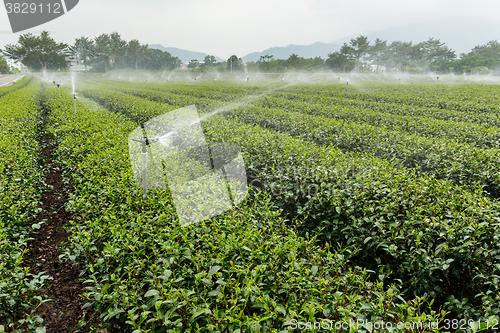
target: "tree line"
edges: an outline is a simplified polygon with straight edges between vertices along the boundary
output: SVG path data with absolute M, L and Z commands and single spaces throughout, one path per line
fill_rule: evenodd
M 426 41 L 418 43 L 399 41 L 389 42 L 377 38 L 372 45 L 366 36 L 359 36 L 342 45 L 339 51 L 330 53 L 326 59 L 319 57 L 306 59 L 296 54 L 290 55 L 288 59 L 274 59 L 273 55 L 264 55 L 256 62 L 244 63 L 242 59 L 233 54 L 225 62 L 217 62 L 213 55 L 207 55 L 203 61 L 192 59 L 186 67 L 194 71 L 240 71 L 276 73 L 292 70 L 316 72 L 326 70 L 340 72 L 363 72 L 396 71 L 413 74 L 423 73 L 431 71 L 438 73 L 486 73 L 500 68 L 500 45 L 496 40 L 474 47 L 470 52 L 459 56 L 443 42 L 438 39 L 430 38 Z M 57 42 L 44 30 L 39 37 L 30 33 L 21 35 L 17 44 L 8 44 L 0 52 L 34 70 L 54 70 L 67 68 L 65 57 L 70 56 L 84 64 L 86 70 L 90 64 L 94 71 L 108 72 L 108 66 L 113 66 L 116 71 L 120 68 L 126 68 L 154 70 L 173 70 L 181 67 L 182 61 L 168 52 L 149 48 L 136 39 L 125 41 L 118 32 L 100 35 L 94 38 L 83 37 L 76 39 L 73 45 Z
M 239 71 L 245 69 L 249 72 L 279 73 L 291 70 L 311 72 L 330 70 L 337 72 L 366 72 L 395 71 L 412 74 L 426 73 L 430 71 L 438 73 L 468 73 L 472 74 L 477 73 L 483 74 L 500 69 L 500 44 L 496 41 L 491 41 L 486 44 L 474 47 L 470 52 L 457 57 L 456 52 L 448 47 L 438 39 L 430 38 L 426 41 L 415 44 L 411 42 L 395 41 L 391 43 L 377 38 L 372 45 L 366 36 L 359 36 L 342 45 L 339 51 L 330 53 L 325 60 L 320 57 L 310 58 L 304 58 L 294 53 L 287 59 L 276 59 L 271 55 L 262 55 L 258 61 L 245 63 L 234 55 L 224 63 L 218 64 L 211 60 L 212 56 L 207 56 L 203 64 L 195 59 L 190 62 L 188 67 L 202 71 L 217 69 L 229 70 L 230 62 L 232 70 Z
M 51 37 L 47 31 L 43 31 L 39 37 L 29 33 L 20 36 L 17 44 L 7 44 L 0 52 L 10 58 L 23 64 L 32 70 L 55 70 L 67 68 L 66 57 L 71 57 L 84 64 L 86 71 L 90 64 L 94 70 L 107 72 L 110 65 L 114 66 L 115 70 L 119 68 L 128 68 L 154 70 L 171 70 L 180 67 L 181 60 L 164 51 L 148 48 L 148 45 L 143 45 L 136 39 L 125 41 L 117 31 L 110 34 L 102 34 L 92 39 L 88 37 L 83 37 L 76 39 L 73 45 L 58 43 Z
M 202 62 L 196 59 L 191 60 L 186 67 L 194 71 L 205 72 L 215 71 L 222 72 L 237 72 L 245 70 L 245 65 L 242 59 L 237 57 L 236 55 L 232 55 L 225 61 L 221 62 L 217 62 L 215 56 L 211 55 L 207 55 Z
M 289 59 L 274 59 L 272 55 L 261 56 L 259 61 L 247 63 L 247 70 L 266 72 L 284 72 L 288 70 L 312 71 L 332 70 L 336 72 L 366 72 L 395 71 L 412 74 L 424 73 L 430 71 L 442 73 L 453 73 L 457 74 L 466 73 L 486 73 L 492 70 L 500 70 L 500 44 L 496 41 L 491 41 L 484 45 L 476 46 L 468 53 L 457 56 L 455 52 L 438 39 L 430 38 L 426 41 L 415 44 L 411 42 L 395 41 L 391 43 L 377 38 L 372 45 L 366 36 L 359 36 L 342 45 L 339 51 L 329 53 L 326 59 L 318 57 L 306 59 L 295 54 L 290 55 Z
M 370 44 L 366 36 L 360 36 L 350 40 L 350 44 L 344 43 L 340 50 L 329 54 L 325 62 L 326 67 L 345 72 L 354 70 L 358 72 L 363 65 L 376 65 L 375 71 L 379 71 L 381 65 L 387 69 L 398 70 L 409 73 L 419 73 L 429 71 L 459 73 L 487 72 L 500 67 L 500 45 L 496 40 L 475 47 L 467 54 L 463 53 L 458 58 L 455 52 L 438 39 L 430 38 L 426 41 L 415 44 L 411 42 L 395 41 L 391 43 L 377 38 L 374 44 Z
M 6 73 L 10 72 L 10 69 L 8 65 L 7 61 L 4 56 L 3 57 L 0 53 L 0 74 Z

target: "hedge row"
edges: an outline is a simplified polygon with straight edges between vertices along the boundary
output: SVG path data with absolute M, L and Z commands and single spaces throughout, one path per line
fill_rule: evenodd
M 42 322 L 41 318 L 36 315 L 36 309 L 42 300 L 41 296 L 33 296 L 35 291 L 41 288 L 48 277 L 42 273 L 34 275 L 23 261 L 23 257 L 27 250 L 27 243 L 31 230 L 40 228 L 38 218 L 41 208 L 41 197 L 43 190 L 43 172 L 37 160 L 40 150 L 38 143 L 38 131 L 40 112 L 39 94 L 41 89 L 39 82 L 31 81 L 26 87 L 3 96 L 0 105 L 0 260 L 0 331 L 14 332 L 34 331 L 35 326 Z M 25 79 L 24 84 L 30 79 Z
M 58 156 L 66 171 L 63 177 L 75 188 L 67 208 L 76 216 L 71 228 L 73 236 L 65 257 L 84 265 L 90 278 L 87 282 L 89 291 L 85 296 L 100 312 L 105 327 L 126 332 L 192 332 L 207 331 L 232 332 L 291 331 L 295 321 L 313 321 L 321 319 L 343 321 L 362 319 L 392 321 L 441 321 L 443 315 L 431 311 L 430 316 L 419 313 L 425 306 L 417 297 L 405 302 L 396 286 L 386 285 L 382 280 L 370 281 L 368 271 L 346 265 L 353 253 L 328 246 L 318 247 L 314 238 L 302 238 L 297 235 L 297 227 L 290 227 L 267 195 L 258 194 L 242 203 L 238 208 L 210 220 L 186 227 L 179 226 L 169 191 L 151 191 L 146 200 L 142 199 L 141 190 L 135 186 L 128 156 L 127 137 L 138 124 L 99 107 L 85 99 L 79 99 L 78 114 L 74 115 L 71 99 L 67 95 L 60 99 L 50 89 L 45 97 L 52 111 L 50 129 L 58 141 Z M 126 110 L 131 108 L 124 99 L 122 106 Z
M 266 108 L 250 106 L 224 113 L 225 117 L 231 117 L 247 123 L 253 123 L 301 138 L 307 139 L 322 145 L 332 145 L 346 151 L 350 151 L 373 155 L 384 159 L 399 161 L 404 167 L 416 169 L 420 172 L 429 173 L 439 178 L 452 180 L 455 184 L 464 184 L 476 189 L 479 184 L 487 194 L 495 198 L 500 197 L 500 149 L 482 149 L 464 144 L 460 144 L 448 139 L 426 138 L 416 134 L 410 134 L 403 131 L 387 130 L 367 124 L 343 121 L 321 116 L 317 116 Z
M 266 90 L 266 87 L 258 86 L 251 86 L 231 84 L 224 82 L 212 82 L 208 83 L 204 82 L 188 83 L 171 83 L 167 81 L 163 83 L 151 82 L 139 82 L 133 81 L 129 82 L 119 81 L 120 82 L 103 79 L 99 80 L 92 79 L 84 81 L 87 83 L 98 84 L 119 90 L 126 89 L 145 89 L 156 92 L 162 92 L 179 95 L 183 98 L 187 96 L 191 98 L 217 100 L 229 102 L 242 98 L 258 94 Z
M 394 279 L 401 279 L 407 293 L 421 295 L 445 305 L 447 309 L 455 311 L 457 316 L 482 317 L 499 314 L 500 289 L 495 275 L 500 273 L 500 253 L 499 232 L 500 212 L 498 203 L 490 201 L 481 195 L 480 191 L 473 193 L 446 181 L 438 180 L 432 177 L 418 176 L 406 169 L 392 169 L 390 164 L 373 158 L 352 156 L 326 147 L 316 147 L 306 140 L 293 139 L 286 135 L 263 129 L 255 125 L 243 125 L 234 120 L 223 120 L 219 118 L 207 122 L 204 127 L 210 139 L 236 142 L 245 148 L 248 169 L 266 191 L 270 193 L 289 212 L 306 220 L 301 231 L 319 235 L 323 240 L 355 247 L 362 250 L 353 262 L 375 271 L 384 270 Z
M 329 108 L 336 112 L 345 108 L 353 108 L 379 112 L 385 114 L 391 114 L 403 116 L 411 116 L 431 118 L 441 120 L 458 121 L 476 123 L 480 125 L 486 125 L 499 126 L 500 122 L 495 113 L 476 113 L 442 109 L 434 107 L 420 107 L 403 103 L 381 102 L 370 101 L 361 99 L 351 98 L 345 95 L 344 89 L 338 94 L 327 93 L 328 91 L 321 90 L 322 94 L 317 93 L 311 96 L 306 91 L 300 92 L 280 91 L 271 95 L 277 99 L 275 102 L 283 103 L 283 107 L 297 103 L 299 108 L 305 105 L 311 108 L 318 108 L 326 110 Z
M 2 87 L 0 87 L 0 97 L 8 94 L 26 86 L 31 80 L 32 79 L 32 75 L 26 75 L 20 80 L 11 85 Z
M 500 99 L 496 85 L 467 84 L 454 85 L 452 84 L 440 84 L 438 85 L 427 83 L 398 84 L 369 82 L 358 82 L 349 85 L 349 98 L 358 101 L 368 101 L 380 103 L 394 103 L 402 105 L 409 105 L 417 107 L 434 108 L 446 110 L 452 110 L 470 113 L 488 113 L 497 114 L 499 110 Z M 323 87 L 316 85 L 292 87 L 289 89 L 291 93 L 299 94 L 306 98 L 315 99 L 322 96 L 328 96 L 332 97 L 345 96 L 346 90 L 345 85 L 331 85 Z
M 309 141 L 296 139 L 284 134 L 216 116 L 206 120 L 204 127 L 207 135 L 214 141 L 235 142 L 242 146 L 246 155 L 248 172 L 292 216 L 303 218 L 302 231 L 316 234 L 325 242 L 353 246 L 360 251 L 353 261 L 375 271 L 382 270 L 389 273 L 392 279 L 403 281 L 405 292 L 434 299 L 461 316 L 467 315 L 483 318 L 499 313 L 500 290 L 494 277 L 499 271 L 499 205 L 482 196 L 479 188 L 472 192 L 446 181 L 423 175 L 419 176 L 413 171 L 376 158 L 345 153 L 331 147 L 318 147 Z M 133 105 L 151 106 L 153 102 L 134 99 Z M 157 115 L 169 111 L 169 107 L 155 105 Z M 132 100 L 117 101 L 121 109 L 127 109 Z M 462 302 L 460 310 L 455 302 Z M 142 121 L 138 116 L 134 121 Z
M 367 106 L 365 102 L 359 103 L 346 103 L 347 99 L 337 100 L 325 99 L 317 99 L 309 101 L 298 101 L 294 99 L 292 94 L 286 98 L 273 96 L 264 98 L 256 104 L 272 108 L 328 117 L 341 120 L 365 123 L 391 130 L 398 130 L 417 134 L 428 137 L 447 138 L 482 148 L 500 148 L 500 120 L 496 114 L 477 114 L 473 115 L 460 112 L 444 117 L 440 114 L 441 119 L 436 119 L 435 110 L 423 109 L 429 112 L 419 112 L 408 106 L 387 105 L 383 103 L 372 103 L 377 107 Z
M 391 130 L 404 131 L 428 137 L 448 138 L 481 148 L 500 148 L 500 129 L 493 124 L 499 123 L 497 114 L 482 115 L 452 111 L 453 115 L 441 120 L 434 118 L 434 111 L 428 109 L 426 114 L 414 115 L 414 107 L 396 104 L 388 105 L 383 103 L 359 101 L 343 97 L 332 98 L 329 94 L 319 95 L 291 92 L 287 90 L 295 91 L 296 87 L 292 86 L 285 89 L 271 90 L 260 98 L 249 100 L 249 103 L 270 107 L 310 114 L 331 117 L 344 120 L 365 123 Z M 112 87 L 113 91 L 118 91 L 154 101 L 172 105 L 183 106 L 194 104 L 202 111 L 213 109 L 229 104 L 220 101 L 233 101 L 237 99 L 229 89 L 226 96 L 217 91 L 212 92 L 209 85 L 194 87 L 190 85 L 183 85 L 181 89 L 176 86 L 161 84 L 129 83 L 121 83 Z M 403 108 L 412 108 L 406 114 L 398 115 L 390 110 Z M 372 104 L 369 110 L 364 109 L 368 103 Z M 472 120 L 481 121 L 481 124 L 471 123 Z M 252 88 L 253 93 L 258 96 L 258 92 Z M 185 93 L 181 95 L 182 89 L 186 89 Z M 106 86 L 111 87 L 109 81 Z M 244 97 L 238 96 L 243 101 Z

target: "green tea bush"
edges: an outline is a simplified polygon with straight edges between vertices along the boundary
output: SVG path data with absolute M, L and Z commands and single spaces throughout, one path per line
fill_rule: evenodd
M 259 183 L 289 215 L 306 221 L 300 227 L 301 233 L 313 233 L 326 243 L 343 245 L 360 251 L 350 262 L 376 271 L 384 271 L 392 281 L 401 281 L 406 295 L 419 295 L 455 311 L 455 316 L 485 319 L 497 315 L 500 309 L 494 302 L 499 292 L 494 281 L 499 272 L 498 241 L 499 204 L 483 196 L 480 187 L 471 182 L 468 190 L 456 184 L 400 167 L 396 162 L 389 162 L 364 154 L 343 153 L 332 147 L 318 147 L 306 138 L 299 140 L 278 132 L 266 130 L 257 125 L 243 124 L 238 120 L 225 120 L 221 115 L 204 121 L 205 134 L 213 141 L 234 142 L 243 147 L 247 168 L 254 185 Z M 137 114 L 144 114 L 153 108 L 157 115 L 170 110 L 152 102 L 143 102 L 139 99 L 116 100 L 115 110 L 142 105 L 143 111 L 136 109 Z M 302 127 L 299 114 L 289 125 Z M 129 115 L 137 122 L 144 118 Z M 443 142 L 443 150 L 449 149 Z M 439 158 L 435 163 L 444 163 Z M 350 135 L 357 136 L 353 130 Z
M 45 101 L 51 109 L 50 130 L 58 141 L 58 157 L 65 170 L 64 178 L 74 189 L 67 207 L 76 217 L 71 227 L 72 239 L 64 257 L 82 265 L 89 276 L 86 297 L 101 315 L 103 326 L 129 332 L 262 332 L 292 331 L 294 321 L 312 322 L 321 319 L 344 321 L 361 319 L 373 321 L 441 321 L 444 313 L 430 311 L 424 314 L 427 306 L 418 298 L 403 299 L 397 285 L 385 284 L 383 276 L 373 282 L 367 270 L 348 264 L 349 258 L 357 254 L 355 249 L 340 249 L 327 244 L 317 246 L 315 237 L 301 237 L 296 233 L 301 222 L 287 223 L 268 195 L 259 193 L 248 199 L 237 208 L 211 220 L 186 227 L 179 226 L 168 191 L 151 191 L 145 201 L 133 179 L 127 152 L 127 137 L 137 124 L 101 108 L 86 100 L 79 100 L 78 111 L 75 116 L 70 99 L 60 99 L 48 90 Z
M 490 195 L 495 198 L 500 197 L 500 163 L 500 149 L 482 149 L 463 144 L 457 143 L 450 139 L 424 138 L 417 134 L 409 134 L 403 131 L 387 130 L 371 125 L 342 121 L 320 116 L 312 116 L 304 114 L 250 106 L 224 113 L 225 116 L 249 123 L 253 123 L 300 138 L 310 140 L 321 145 L 332 145 L 346 151 L 352 151 L 367 154 L 372 154 L 383 159 L 399 161 L 403 167 L 414 168 L 425 173 L 429 173 L 439 178 L 448 179 L 457 184 L 465 184 L 474 188 L 479 184 Z
M 24 87 L 32 80 L 32 75 L 26 75 L 20 80 L 8 86 L 0 87 L 0 97 L 8 94 Z
M 34 228 L 39 228 L 38 216 L 41 210 L 41 197 L 43 189 L 43 173 L 37 159 L 40 150 L 37 131 L 39 126 L 40 106 L 38 98 L 40 91 L 40 84 L 32 80 L 26 87 L 17 89 L 3 96 L 0 103 L 0 262 L 0 331 L 15 332 L 33 331 L 38 324 L 42 323 L 42 319 L 36 315 L 36 310 L 43 300 L 41 296 L 34 296 L 34 292 L 42 287 L 48 277 L 42 273 L 32 274 L 23 259 L 26 249 L 30 231 Z M 30 79 L 24 79 L 20 83 L 25 85 Z
M 484 285 L 482 271 L 492 279 L 499 273 L 499 222 L 500 214 L 498 203 L 482 196 L 480 188 L 472 192 L 433 177 L 419 176 L 407 169 L 392 168 L 390 164 L 373 158 L 344 154 L 327 147 L 316 147 L 309 142 L 296 140 L 286 135 L 262 129 L 254 125 L 244 125 L 218 118 L 205 122 L 205 131 L 211 139 L 235 142 L 242 146 L 247 157 L 247 169 L 266 191 L 272 194 L 279 204 L 293 216 L 303 217 L 306 221 L 302 228 L 303 232 L 313 232 L 326 242 L 350 245 L 361 250 L 353 261 L 375 271 L 384 268 L 395 279 L 401 280 L 407 293 L 419 295 L 442 302 L 455 298 L 466 302 L 471 308 L 467 314 L 475 318 L 498 314 L 499 307 L 492 302 L 484 305 L 480 294 L 498 295 L 500 291 L 491 283 Z
M 499 120 L 496 114 L 475 114 L 453 111 L 447 111 L 448 115 L 444 116 L 442 110 L 437 111 L 429 108 L 423 108 L 426 112 L 417 112 L 414 107 L 394 104 L 390 105 L 382 103 L 369 102 L 374 105 L 366 105 L 368 102 L 360 102 L 345 98 L 321 98 L 305 101 L 298 101 L 294 99 L 292 94 L 288 94 L 286 98 L 268 97 L 264 98 L 256 104 L 279 110 L 302 113 L 312 115 L 332 118 L 346 122 L 353 122 L 372 125 L 386 129 L 412 133 L 431 138 L 445 138 L 452 139 L 460 143 L 466 143 L 481 148 L 500 148 Z M 405 107 L 410 110 L 401 111 Z
M 374 102 L 381 104 L 390 103 L 401 105 L 464 112 L 473 115 L 480 113 L 498 114 L 500 102 L 497 85 L 465 84 L 442 84 L 422 83 L 400 84 L 356 81 L 358 82 L 350 82 L 348 100 Z M 299 85 L 290 87 L 287 91 L 294 93 L 301 99 L 311 101 L 323 96 L 333 97 L 346 96 L 345 85 L 330 84 L 325 86 L 319 85 Z

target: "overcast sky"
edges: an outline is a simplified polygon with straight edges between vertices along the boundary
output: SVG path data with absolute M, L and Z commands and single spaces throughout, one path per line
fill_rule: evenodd
M 79 4 L 70 12 L 55 20 L 21 33 L 32 32 L 37 34 L 44 30 L 48 30 L 56 40 L 72 44 L 75 38 L 82 36 L 94 37 L 102 33 L 120 32 L 125 40 L 137 39 L 146 44 L 161 44 L 167 47 L 175 47 L 195 51 L 199 51 L 225 58 L 230 54 L 241 56 L 275 46 L 285 46 L 289 44 L 311 44 L 317 42 L 332 42 L 337 39 L 352 35 L 377 31 L 418 22 L 467 17 L 490 19 L 500 19 L 500 0 L 420 0 L 416 1 L 388 0 L 334 0 L 149 0 L 145 1 L 131 0 L 80 0 Z M 12 33 L 5 9 L 0 9 L 0 48 L 9 43 L 17 43 L 19 34 Z

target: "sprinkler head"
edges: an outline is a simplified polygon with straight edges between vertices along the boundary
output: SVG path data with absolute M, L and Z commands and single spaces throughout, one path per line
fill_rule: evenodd
M 58 89 L 60 86 L 60 84 L 57 84 Z

